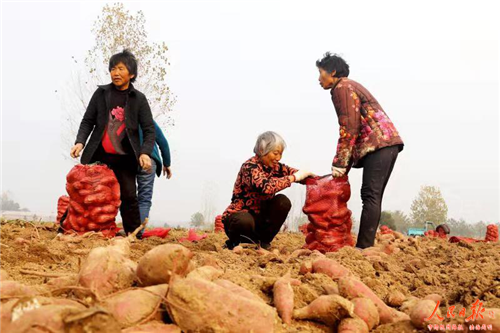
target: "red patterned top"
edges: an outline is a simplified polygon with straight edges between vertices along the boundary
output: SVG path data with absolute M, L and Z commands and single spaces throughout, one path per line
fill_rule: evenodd
M 273 198 L 276 193 L 286 188 L 290 187 L 292 182 L 288 176 L 293 175 L 298 170 L 281 163 L 271 167 L 264 165 L 256 155 L 245 162 L 242 166 L 239 172 L 234 186 L 232 199 L 230 204 L 223 214 L 222 219 L 224 223 L 229 214 L 242 211 L 259 214 L 263 202 Z
M 345 168 L 351 165 L 356 168 L 362 167 L 362 157 L 381 148 L 398 145 L 400 152 L 403 148 L 403 142 L 396 128 L 375 98 L 371 94 L 369 91 L 360 84 L 347 78 L 343 78 L 331 89 L 332 100 L 338 116 L 339 124 L 339 137 L 336 155 L 333 161 L 332 165 L 338 167 Z

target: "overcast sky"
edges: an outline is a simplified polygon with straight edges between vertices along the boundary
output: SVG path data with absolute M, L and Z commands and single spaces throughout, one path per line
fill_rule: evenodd
M 398 129 L 405 143 L 385 193 L 383 209 L 410 212 L 410 205 L 423 184 L 440 187 L 449 209 L 448 216 L 474 222 L 481 220 L 495 222 L 500 221 L 499 168 L 499 40 L 498 11 L 494 1 L 419 1 L 415 2 L 395 1 L 182 1 L 125 3 L 127 10 L 144 12 L 150 41 L 168 43 L 170 60 L 168 82 L 178 101 L 174 108 L 175 127 L 164 129 L 172 150 L 172 180 L 157 179 L 151 214 L 153 221 L 175 223 L 189 220 L 191 215 L 201 209 L 204 189 L 213 188 L 212 200 L 218 213 L 222 213 L 229 203 L 235 178 L 242 163 L 250 156 L 258 133 L 268 130 L 279 132 L 289 145 L 281 162 L 297 168 L 307 168 L 318 174 L 328 174 L 335 151 L 338 134 L 337 118 L 329 94 L 318 85 L 315 62 L 326 50 L 341 54 L 351 66 L 351 78 L 363 84 L 378 100 Z M 102 9 L 104 2 L 17 2 L 2 2 L 2 60 L 1 191 L 10 191 L 18 202 L 32 211 L 47 214 L 55 212 L 57 198 L 65 192 L 65 177 L 73 164 L 63 157 L 65 118 L 65 106 L 58 94 L 71 80 L 72 56 L 82 61 L 93 44 L 92 25 Z M 358 220 L 361 212 L 360 192 L 362 169 L 350 172 L 352 194 L 349 206 Z M 301 184 L 285 191 L 297 205 L 305 191 Z

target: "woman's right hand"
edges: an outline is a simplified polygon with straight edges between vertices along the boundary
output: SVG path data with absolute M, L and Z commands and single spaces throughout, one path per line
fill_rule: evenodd
M 83 144 L 81 143 L 77 143 L 71 148 L 70 155 L 72 158 L 76 158 L 80 156 L 80 152 L 81 152 L 83 148 Z
M 296 172 L 292 175 L 295 177 L 295 182 L 299 182 L 311 176 L 315 176 L 316 175 L 311 172 L 306 170 L 300 170 Z

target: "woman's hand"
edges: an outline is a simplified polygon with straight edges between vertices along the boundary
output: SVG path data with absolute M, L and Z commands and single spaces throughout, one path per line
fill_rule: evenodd
M 151 168 L 151 158 L 146 154 L 141 154 L 139 158 L 139 162 L 142 169 L 148 172 L 150 172 Z
M 163 166 L 163 175 L 166 175 L 166 178 L 169 179 L 172 177 L 172 173 L 170 167 Z
M 308 177 L 316 175 L 311 172 L 306 170 L 300 170 L 296 172 L 292 175 L 295 177 L 295 182 L 299 182 L 303 180 Z
M 77 143 L 72 147 L 70 151 L 70 155 L 72 158 L 76 158 L 80 156 L 80 152 L 82 151 L 83 147 L 84 147 L 82 143 Z
M 332 169 L 332 176 L 335 178 L 344 176 L 346 172 L 346 168 L 337 168 L 339 167 L 332 166 L 331 171 Z

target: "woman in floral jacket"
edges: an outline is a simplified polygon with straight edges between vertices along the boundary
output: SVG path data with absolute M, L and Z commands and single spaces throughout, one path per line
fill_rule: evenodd
M 230 249 L 242 242 L 254 242 L 267 249 L 285 221 L 291 207 L 291 201 L 283 194 L 274 195 L 278 192 L 291 186 L 292 182 L 299 182 L 314 174 L 307 171 L 292 168 L 279 162 L 286 146 L 285 141 L 277 133 L 269 131 L 264 133 L 259 136 L 254 148 L 255 155 L 243 164 L 238 174 L 234 187 L 231 203 L 222 216 L 225 232 L 229 238 L 226 242 L 226 246 Z
M 322 59 L 315 62 L 320 72 L 319 82 L 323 89 L 330 91 L 339 122 L 339 137 L 336 154 L 332 164 L 332 177 L 341 177 L 348 173 L 351 167 L 358 168 L 364 168 L 361 195 L 363 206 L 357 243 L 355 247 L 362 248 L 373 246 L 376 232 L 380 219 L 383 194 L 396 161 L 398 153 L 403 149 L 404 144 L 395 127 L 380 105 L 367 89 L 360 84 L 348 78 L 349 74 L 349 66 L 341 57 L 326 53 Z

